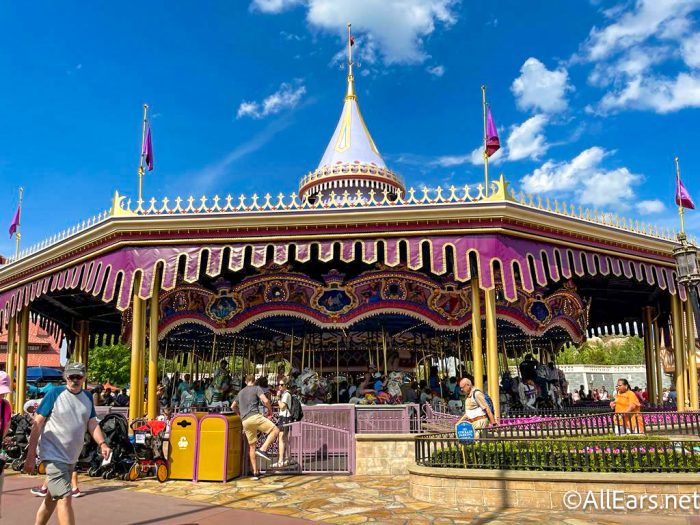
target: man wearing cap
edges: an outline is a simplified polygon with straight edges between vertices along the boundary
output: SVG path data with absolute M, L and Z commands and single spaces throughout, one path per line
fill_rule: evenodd
M 71 363 L 63 370 L 67 385 L 51 389 L 43 399 L 36 412 L 29 441 L 27 456 L 24 467 L 25 473 L 32 473 L 35 469 L 37 448 L 38 444 L 46 472 L 48 493 L 41 504 L 36 517 L 36 523 L 42 525 L 48 522 L 55 509 L 58 509 L 57 516 L 59 525 L 73 525 L 75 520 L 71 502 L 71 476 L 82 449 L 86 429 L 97 443 L 101 454 L 105 458 L 109 457 L 110 452 L 97 421 L 92 398 L 89 393 L 81 389 L 85 376 L 85 366 L 79 363 Z

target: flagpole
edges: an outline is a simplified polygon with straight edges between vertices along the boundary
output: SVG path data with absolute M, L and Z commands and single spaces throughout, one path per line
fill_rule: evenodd
M 349 23 L 347 24 L 348 34 L 348 64 L 350 69 L 349 70 L 349 75 L 352 75 L 352 69 L 351 69 L 353 64 L 352 59 L 352 45 L 351 24 Z
M 483 195 L 486 197 L 488 196 L 488 165 L 487 142 L 487 114 L 486 91 L 486 85 L 481 85 L 482 95 L 483 117 L 484 139 L 483 145 L 484 169 L 484 178 L 485 182 Z
M 685 239 L 684 226 L 684 209 L 682 205 L 682 199 L 679 199 L 679 205 L 678 209 L 680 220 L 680 235 Z M 678 188 L 680 179 L 679 158 L 678 156 L 675 157 L 676 173 L 676 184 Z
M 21 233 L 20 232 L 21 216 L 23 193 L 23 187 L 19 187 L 19 217 L 20 219 L 17 225 L 15 234 L 16 240 L 16 245 L 15 258 L 18 258 L 19 254 Z
M 144 173 L 145 173 L 143 164 L 145 159 L 145 154 L 144 150 L 146 134 L 147 118 L 148 105 L 144 103 L 143 108 L 142 141 L 139 166 L 138 171 L 138 199 L 137 203 L 140 208 L 143 201 L 142 196 L 142 184 Z

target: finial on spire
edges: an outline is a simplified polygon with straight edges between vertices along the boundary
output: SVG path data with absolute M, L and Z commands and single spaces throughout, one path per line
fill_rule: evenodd
M 352 35 L 351 28 L 351 24 L 349 23 L 347 24 L 348 34 L 348 76 L 347 80 L 348 84 L 346 96 L 345 99 L 354 99 L 356 98 L 354 86 L 353 66 L 352 53 L 352 48 L 354 44 L 354 39 Z

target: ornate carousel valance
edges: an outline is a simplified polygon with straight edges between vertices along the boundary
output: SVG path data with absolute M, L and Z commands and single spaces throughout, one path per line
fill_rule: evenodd
M 469 286 L 455 282 L 450 274 L 436 281 L 423 274 L 403 269 L 384 268 L 365 272 L 347 281 L 342 273 L 332 270 L 319 281 L 283 268 L 266 269 L 261 275 L 250 276 L 235 286 L 221 278 L 215 281 L 216 292 L 195 284 L 183 284 L 163 294 L 159 301 L 159 337 L 165 340 L 172 331 L 182 325 L 198 324 L 218 334 L 239 332 L 246 327 L 270 317 L 290 317 L 300 319 L 322 329 L 347 329 L 363 320 L 378 315 L 400 315 L 410 317 L 437 330 L 460 330 L 471 325 L 472 319 L 471 291 Z M 555 327 L 563 328 L 576 343 L 584 338 L 588 322 L 589 305 L 579 297 L 573 283 L 567 282 L 556 292 L 549 294 L 519 290 L 516 301 L 510 301 L 498 293 L 497 317 L 517 327 L 529 336 L 541 336 Z M 131 326 L 129 310 L 124 313 L 126 331 Z
M 157 267 L 162 264 L 162 288 L 170 291 L 176 286 L 178 267 L 182 262 L 185 282 L 196 282 L 202 269 L 213 278 L 223 272 L 224 251 L 228 251 L 228 270 L 241 271 L 247 263 L 258 269 L 270 264 L 281 265 L 292 262 L 309 262 L 313 255 L 323 262 L 331 262 L 336 254 L 342 262 L 360 261 L 371 264 L 381 261 L 389 267 L 396 267 L 403 263 L 410 270 L 420 269 L 426 264 L 435 275 L 447 274 L 450 259 L 454 281 L 463 282 L 471 279 L 470 253 L 474 255 L 478 268 L 479 286 L 484 289 L 492 289 L 499 283 L 507 300 L 517 301 L 519 288 L 532 293 L 537 285 L 544 286 L 549 282 L 579 276 L 611 275 L 622 276 L 667 290 L 672 294 L 679 293 L 685 300 L 685 290 L 676 288 L 673 262 L 639 260 L 631 254 L 629 258 L 603 251 L 588 251 L 502 235 L 471 235 L 467 236 L 451 236 L 357 240 L 238 243 L 211 245 L 146 246 L 121 249 L 72 266 L 0 294 L 0 313 L 3 325 L 20 309 L 51 290 L 78 289 L 108 302 L 116 299 L 116 307 L 123 311 L 129 307 L 134 280 L 141 274 L 140 298 L 147 299 L 152 295 Z M 201 268 L 206 252 L 207 268 Z M 424 261 L 424 253 L 428 254 L 429 260 Z

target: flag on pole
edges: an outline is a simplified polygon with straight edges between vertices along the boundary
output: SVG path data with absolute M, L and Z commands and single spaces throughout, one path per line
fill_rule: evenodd
M 495 124 L 494 123 L 490 109 L 488 106 L 487 111 L 486 141 L 485 149 L 487 157 L 491 157 L 496 151 L 500 149 L 500 142 Z
M 149 122 L 147 125 L 145 141 L 144 141 L 142 154 L 148 171 L 152 171 L 154 166 L 153 155 L 153 150 L 150 125 Z
M 677 205 L 683 208 L 690 209 L 695 209 L 695 205 L 688 191 L 682 182 L 678 173 L 677 172 L 676 183 L 676 192 L 675 201 Z
M 15 234 L 20 224 L 20 205 L 18 204 L 17 208 L 10 225 L 9 228 L 9 232 L 10 238 Z

